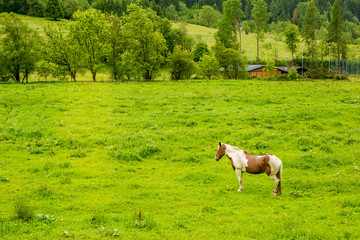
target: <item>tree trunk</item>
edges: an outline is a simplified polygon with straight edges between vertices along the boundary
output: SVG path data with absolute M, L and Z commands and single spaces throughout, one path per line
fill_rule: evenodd
M 339 75 L 340 69 L 340 36 L 338 33 L 337 41 L 337 45 L 338 57 L 338 61 L 337 72 Z
M 242 53 L 241 39 L 241 28 L 239 28 L 239 32 L 240 44 L 240 53 Z
M 316 34 L 316 30 L 314 30 L 314 37 L 315 43 L 314 41 L 315 53 L 315 60 L 317 64 L 317 45 Z
M 259 64 L 259 32 L 257 35 L 257 64 Z
M 92 73 L 93 81 L 96 82 L 96 75 L 97 73 L 92 71 Z

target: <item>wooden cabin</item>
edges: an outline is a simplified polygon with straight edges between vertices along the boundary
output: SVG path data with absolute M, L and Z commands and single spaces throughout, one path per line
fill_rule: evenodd
M 284 67 L 276 67 L 276 73 L 277 75 L 288 74 L 290 72 L 291 68 L 295 68 L 293 69 L 297 70 L 298 75 L 302 75 L 308 70 L 304 68 L 303 68 L 300 66 L 296 66 L 288 67 L 290 66 L 286 66 Z
M 266 68 L 265 65 L 249 65 L 246 67 L 246 71 L 252 76 L 266 77 L 265 76 L 266 72 Z

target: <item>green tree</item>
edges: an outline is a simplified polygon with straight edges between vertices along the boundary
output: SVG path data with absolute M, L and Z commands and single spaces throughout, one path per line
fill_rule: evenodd
M 346 43 L 344 39 L 343 38 L 343 28 L 342 30 L 343 22 L 343 17 L 341 13 L 341 8 L 338 0 L 335 0 L 335 1 L 332 8 L 331 20 L 330 25 L 328 31 L 328 42 L 331 43 L 335 43 L 337 46 L 337 52 L 338 64 L 340 64 L 340 55 L 341 45 L 345 45 Z M 336 70 L 339 70 L 340 65 L 338 65 Z
M 61 5 L 60 4 L 59 0 L 47 0 L 45 10 L 45 14 L 46 16 L 54 19 L 55 20 L 59 19 L 57 18 L 62 18 L 64 17 L 64 13 Z
M 178 16 L 175 5 L 172 4 L 168 6 L 165 10 L 165 15 L 168 19 L 173 21 L 177 21 L 178 17 Z
M 209 79 L 210 79 L 215 76 L 215 77 L 218 75 L 220 66 L 219 67 L 219 63 L 215 56 L 207 54 L 207 55 L 202 56 L 199 62 L 198 63 L 198 70 L 201 76 L 205 77 Z
M 210 52 L 206 43 L 204 42 L 200 42 L 196 45 L 194 53 L 194 61 L 197 62 L 198 62 L 203 55 L 206 55 L 210 53 Z
M 85 0 L 65 0 L 64 5 L 64 14 L 65 18 L 70 19 L 74 13 L 78 10 L 83 11 L 87 10 L 90 6 L 89 3 Z
M 311 0 L 307 7 L 306 12 L 303 23 L 302 24 L 303 28 L 302 29 L 302 34 L 306 44 L 307 45 L 309 54 L 315 57 L 315 61 L 317 62 L 317 47 L 316 32 L 318 29 L 318 22 L 316 17 L 317 9 L 314 0 Z
M 109 42 L 111 49 L 109 53 L 108 60 L 112 68 L 112 75 L 115 80 L 120 80 L 124 74 L 124 71 L 121 62 L 121 55 L 125 50 L 123 38 L 121 29 L 122 25 L 121 19 L 119 17 L 115 16 L 110 16 L 109 15 L 108 20 L 111 24 L 109 34 Z
M 222 45 L 221 44 L 217 44 L 214 49 L 215 51 L 215 55 L 219 63 L 219 66 L 224 69 L 224 76 L 230 79 L 237 79 L 241 78 L 246 77 L 247 72 L 245 70 L 245 65 L 246 61 L 239 51 L 237 51 L 231 48 L 226 48 Z
M 292 59 L 293 61 L 293 56 L 296 51 L 297 47 L 297 45 L 299 42 L 299 31 L 298 27 L 294 24 L 291 24 L 289 23 L 285 31 L 286 40 L 287 48 L 291 51 L 292 55 Z
M 224 18 L 228 23 L 231 27 L 233 32 L 234 43 L 236 46 L 237 42 L 237 33 L 238 25 L 242 20 L 244 16 L 244 14 L 242 11 L 242 7 L 241 0 L 228 0 L 224 2 L 223 3 L 223 12 Z M 240 42 L 241 40 L 241 34 L 240 36 Z M 241 50 L 241 45 L 240 48 Z
M 176 46 L 173 53 L 168 57 L 168 66 L 171 70 L 172 79 L 174 80 L 178 80 L 183 79 L 187 77 L 189 77 L 195 72 L 196 68 L 195 62 L 193 60 L 193 56 L 191 53 L 184 51 L 178 46 Z
M 158 24 L 161 21 L 154 11 L 150 9 L 143 9 L 139 6 L 131 3 L 128 7 L 128 15 L 125 15 L 122 20 L 123 21 L 122 34 L 126 48 L 122 56 L 122 63 L 126 71 L 127 76 L 142 77 L 146 80 L 151 80 L 160 68 L 165 59 L 166 47 L 166 42 L 160 31 Z
M 293 81 L 297 80 L 299 76 L 297 72 L 298 71 L 293 68 L 292 67 L 289 73 L 288 72 L 289 79 Z
M 268 22 L 271 15 L 267 11 L 268 7 L 264 0 L 253 0 L 252 5 L 253 3 L 252 16 L 256 24 L 257 44 L 257 64 L 259 64 L 259 42 L 262 37 L 266 27 L 267 22 Z
M 270 58 L 266 61 L 266 77 L 268 78 L 272 78 L 276 73 L 276 68 L 274 59 Z
M 74 13 L 73 18 L 75 21 L 70 28 L 70 35 L 80 47 L 82 58 L 82 65 L 90 71 L 92 75 L 93 81 L 96 81 L 96 76 L 102 62 L 104 62 L 105 58 L 110 50 L 108 42 L 109 31 L 110 25 L 108 21 L 106 21 L 105 14 L 103 14 L 99 11 L 94 9 L 90 9 L 84 12 L 78 11 Z
M 69 31 L 68 24 L 62 24 L 62 23 L 55 26 L 45 28 L 45 32 L 47 39 L 44 49 L 44 58 L 50 66 L 50 68 L 54 69 L 58 72 L 65 73 L 60 75 L 68 74 L 71 78 L 71 80 L 76 81 L 76 75 L 82 67 L 82 53 L 81 48 L 75 39 L 69 35 L 64 33 Z
M 216 42 L 218 42 L 225 46 L 227 48 L 235 48 L 234 40 L 233 35 L 233 29 L 226 19 L 224 17 L 219 21 L 218 26 L 218 30 L 215 35 Z
M 32 31 L 29 27 L 19 20 L 14 13 L 9 14 L 5 13 L 0 15 L 0 27 L 2 35 L 2 47 L 0 50 L 0 59 L 2 60 L 2 64 L 3 72 L 10 75 L 16 82 L 24 81 L 28 82 L 28 78 L 31 72 L 35 70 L 35 65 L 39 58 L 38 51 L 38 44 L 40 40 L 36 33 Z
M 201 25 L 208 26 L 208 27 L 213 26 L 216 21 L 217 16 L 217 12 L 215 11 L 213 7 L 206 5 L 202 7 L 199 13 L 199 22 Z

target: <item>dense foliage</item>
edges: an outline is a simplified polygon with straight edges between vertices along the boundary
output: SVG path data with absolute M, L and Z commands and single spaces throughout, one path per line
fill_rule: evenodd
M 16 22 L 23 26 L 20 30 L 21 37 L 30 41 L 21 41 L 27 46 L 11 45 L 12 34 L 6 30 L 6 20 L 2 20 L 2 43 L 0 48 L 4 63 L 0 70 L 2 82 L 10 77 L 19 82 L 20 78 L 27 79 L 30 73 L 36 71 L 39 76 L 53 75 L 64 79 L 67 75 L 76 82 L 76 74 L 85 70 L 91 72 L 93 81 L 102 69 L 112 73 L 114 79 L 136 79 L 153 80 L 159 72 L 168 70 L 174 49 L 178 47 L 186 56 L 192 56 L 192 60 L 198 63 L 203 55 L 215 55 L 227 78 L 236 78 L 244 75 L 237 73 L 238 68 L 222 54 L 226 52 L 234 57 L 242 70 L 247 63 L 243 53 L 250 49 L 242 49 L 241 34 L 256 33 L 256 62 L 264 64 L 268 57 L 260 57 L 260 52 L 264 49 L 274 49 L 274 60 L 276 65 L 277 46 L 270 43 L 263 44 L 265 34 L 273 36 L 276 41 L 286 41 L 288 50 L 291 54 L 290 65 L 301 64 L 297 53 L 300 41 L 304 42 L 300 55 L 306 58 L 305 65 L 319 67 L 331 50 L 333 55 L 337 55 L 338 62 L 348 58 L 348 44 L 360 43 L 360 24 L 355 12 L 348 10 L 351 1 L 343 1 L 335 0 L 333 6 L 318 1 L 285 3 L 281 1 L 256 0 L 252 1 L 230 0 L 211 3 L 197 3 L 171 1 L 166 3 L 149 1 L 97 0 L 93 1 L 81 0 L 29 0 L 19 9 L 15 1 L 0 1 L 0 11 L 11 11 L 28 14 L 43 12 L 38 16 L 45 16 L 54 21 L 64 17 L 72 19 L 65 24 L 65 20 L 60 21 L 59 26 L 52 24 L 43 29 L 46 37 L 42 37 L 43 43 L 34 40 L 36 33 L 31 31 L 29 27 L 12 15 Z M 213 50 L 202 40 L 189 37 L 184 21 L 197 23 L 217 28 Z M 173 75 L 173 79 L 192 76 L 186 73 Z M 179 21 L 176 28 L 172 27 L 171 21 Z M 2 19 L 7 19 L 8 14 L 2 14 Z M 340 65 L 334 72 L 339 73 Z M 229 68 L 236 72 L 229 73 Z M 238 51 L 242 60 L 236 55 Z M 290 15 L 288 9 L 293 9 Z

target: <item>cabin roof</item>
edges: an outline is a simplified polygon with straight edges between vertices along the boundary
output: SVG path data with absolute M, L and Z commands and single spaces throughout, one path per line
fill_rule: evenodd
M 276 69 L 278 69 L 280 71 L 288 73 L 291 69 L 292 68 L 294 68 L 296 70 L 300 70 L 303 68 L 300 66 L 296 66 L 288 67 L 290 66 L 287 66 L 283 67 L 276 67 Z M 306 71 L 306 70 L 304 67 L 303 69 Z
M 249 71 L 247 72 L 252 71 L 266 66 L 264 65 L 249 65 L 246 67 L 246 71 Z

